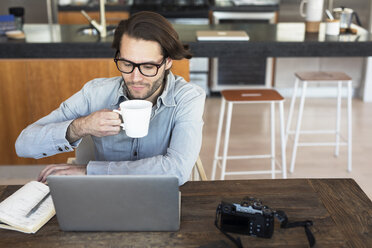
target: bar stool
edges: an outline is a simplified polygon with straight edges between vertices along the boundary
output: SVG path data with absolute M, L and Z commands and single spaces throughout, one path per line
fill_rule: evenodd
M 275 178 L 275 173 L 279 173 L 282 172 L 282 177 L 286 179 L 286 168 L 285 145 L 285 139 L 283 105 L 284 99 L 276 90 L 270 89 L 253 89 L 251 90 L 225 90 L 221 92 L 222 98 L 219 120 L 217 133 L 217 137 L 214 158 L 212 172 L 212 180 L 216 179 L 215 178 L 217 164 L 222 160 L 221 175 L 220 179 L 223 180 L 226 175 L 238 175 L 261 174 L 271 174 L 272 178 Z M 255 155 L 231 156 L 227 156 L 228 148 L 233 104 L 255 104 L 259 103 L 269 103 L 271 108 L 271 154 Z M 271 170 L 250 171 L 226 172 L 226 163 L 228 159 L 271 159 Z M 275 103 L 278 103 L 279 107 L 280 125 L 281 147 L 282 163 L 281 167 L 282 171 L 275 169 L 276 162 L 275 157 Z M 227 112 L 224 144 L 222 158 L 219 154 L 219 150 L 226 102 L 228 103 L 228 107 Z
M 342 72 L 296 72 L 295 75 L 296 78 L 287 121 L 286 132 L 286 143 L 289 135 L 294 135 L 294 142 L 292 155 L 290 169 L 291 174 L 294 170 L 297 149 L 300 146 L 335 146 L 335 156 L 339 156 L 339 145 L 348 145 L 348 171 L 352 172 L 352 80 L 348 75 Z M 337 98 L 336 126 L 334 130 L 300 130 L 301 128 L 302 119 L 307 88 L 308 83 L 318 83 L 323 81 L 329 83 L 334 83 L 338 86 Z M 347 86 L 347 115 L 348 135 L 347 142 L 340 142 L 341 103 L 342 89 L 344 82 Z M 336 138 L 335 142 L 314 142 L 300 143 L 299 138 L 300 134 L 326 134 L 324 133 L 335 134 Z M 291 130 L 290 131 L 293 112 L 299 83 L 301 83 L 302 87 L 301 99 L 300 101 L 296 127 L 295 131 Z

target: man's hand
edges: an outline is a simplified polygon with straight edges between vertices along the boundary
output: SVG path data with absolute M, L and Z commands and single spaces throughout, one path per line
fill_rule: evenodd
M 54 164 L 46 166 L 39 175 L 37 181 L 45 183 L 46 181 L 47 176 L 52 175 L 86 175 L 86 169 L 87 165 L 81 165 L 61 164 Z
M 119 118 L 119 114 L 114 112 L 110 110 L 105 109 L 93 113 L 87 116 L 76 119 L 71 123 L 67 130 L 66 139 L 71 143 L 72 143 L 81 138 L 87 135 L 91 135 L 99 137 L 114 135 L 119 134 L 120 130 L 121 119 Z

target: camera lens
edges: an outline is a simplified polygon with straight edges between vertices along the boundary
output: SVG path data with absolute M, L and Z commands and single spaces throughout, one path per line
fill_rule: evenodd
M 226 213 L 230 213 L 231 211 L 231 207 L 229 206 L 224 206 L 223 208 L 223 212 Z
M 262 205 L 260 201 L 255 201 L 253 204 L 253 208 L 258 210 L 262 209 Z
M 266 215 L 271 215 L 272 213 L 271 209 L 270 209 L 265 206 L 263 206 L 267 208 L 264 208 L 263 213 Z

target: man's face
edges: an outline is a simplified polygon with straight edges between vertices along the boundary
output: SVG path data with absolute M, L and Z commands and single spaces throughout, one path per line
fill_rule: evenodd
M 130 74 L 122 73 L 122 77 L 127 88 L 130 99 L 145 99 L 151 101 L 161 93 L 165 72 L 165 70 L 169 70 L 172 64 L 172 60 L 167 58 L 164 64 L 158 69 L 158 73 L 152 77 L 145 76 L 140 72 L 138 66 Z M 136 39 L 124 34 L 122 38 L 119 57 L 137 64 L 144 63 L 160 64 L 164 58 L 162 53 L 160 44 L 154 41 L 148 41 L 140 39 Z

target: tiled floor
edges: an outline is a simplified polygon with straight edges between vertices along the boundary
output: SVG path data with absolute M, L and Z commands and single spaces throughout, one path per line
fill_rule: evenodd
M 295 170 L 293 174 L 288 173 L 288 178 L 334 178 L 338 177 L 349 178 L 354 178 L 368 196 L 372 200 L 372 151 L 372 103 L 365 103 L 355 98 L 353 102 L 353 169 L 351 173 L 347 172 L 347 152 L 346 147 L 341 147 L 339 157 L 334 157 L 332 147 L 300 147 L 298 150 Z M 230 140 L 229 153 L 233 155 L 269 153 L 270 144 L 269 127 L 269 110 L 268 105 L 236 105 L 233 111 L 232 126 Z M 208 177 L 211 176 L 214 149 L 216 140 L 217 126 L 220 107 L 220 97 L 209 97 L 206 102 L 204 117 L 203 143 L 200 155 Z M 306 100 L 303 126 L 308 129 L 316 127 L 325 129 L 333 127 L 335 122 L 335 99 L 313 99 Z M 0 166 L 0 184 L 22 184 L 37 177 L 43 166 Z M 254 169 L 270 169 L 270 160 L 236 160 L 228 162 L 228 170 Z M 268 175 L 236 176 L 228 176 L 227 179 L 258 178 L 270 178 L 272 176 Z M 318 136 L 313 135 L 305 137 L 308 142 L 317 138 L 323 140 L 329 139 L 334 140 L 333 136 Z M 287 150 L 287 167 L 289 167 L 290 157 L 292 150 L 292 143 L 289 139 Z M 285 120 L 289 104 L 289 99 L 286 99 L 285 108 Z M 342 130 L 346 131 L 346 118 L 343 117 Z M 279 157 L 279 135 L 276 141 L 278 150 L 277 154 Z M 346 115 L 346 108 L 344 104 L 342 111 Z M 281 178 L 281 174 L 277 174 L 277 178 Z M 218 170 L 216 178 L 220 177 Z M 279 127 L 279 121 L 276 126 Z

